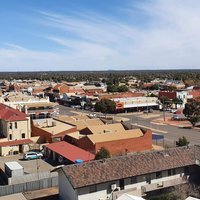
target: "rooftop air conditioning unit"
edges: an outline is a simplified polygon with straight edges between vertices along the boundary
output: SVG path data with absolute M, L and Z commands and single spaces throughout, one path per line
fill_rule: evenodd
M 111 186 L 111 190 L 114 191 L 117 187 L 117 185 L 116 184 L 112 184 Z

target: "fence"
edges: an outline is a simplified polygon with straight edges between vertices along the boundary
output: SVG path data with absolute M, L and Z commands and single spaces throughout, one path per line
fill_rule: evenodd
M 59 186 L 58 185 L 58 176 L 53 176 L 53 177 L 42 179 L 34 181 L 24 183 L 16 184 L 1 186 L 0 187 L 0 196 L 10 195 L 11 194 L 25 192 L 37 190 L 53 187 Z

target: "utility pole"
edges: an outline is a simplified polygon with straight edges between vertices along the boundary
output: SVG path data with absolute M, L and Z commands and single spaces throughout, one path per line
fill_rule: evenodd
M 163 119 L 165 122 L 165 102 L 163 98 Z

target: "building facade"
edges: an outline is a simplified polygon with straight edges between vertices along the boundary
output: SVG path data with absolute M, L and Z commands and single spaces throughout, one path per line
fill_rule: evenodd
M 59 191 L 60 199 L 77 200 L 104 200 L 109 199 L 114 200 L 124 193 L 136 194 L 142 196 L 149 192 L 166 188 L 186 183 L 191 180 L 195 175 L 198 179 L 199 167 L 199 160 L 200 146 L 176 148 L 162 151 L 156 151 L 117 157 L 109 159 L 89 162 L 83 164 L 66 166 L 58 169 L 59 175 Z

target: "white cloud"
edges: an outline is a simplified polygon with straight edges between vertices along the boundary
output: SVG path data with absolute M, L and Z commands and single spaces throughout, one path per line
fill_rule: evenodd
M 120 12 L 123 12 L 129 18 L 128 22 L 118 18 L 104 15 L 86 11 L 80 14 L 76 13 L 72 15 L 63 15 L 55 13 L 43 12 L 39 12 L 42 19 L 42 25 L 57 31 L 59 33 L 52 35 L 44 36 L 44 38 L 61 46 L 61 50 L 56 52 L 49 52 L 35 51 L 13 44 L 6 43 L 7 48 L 0 48 L 0 70 L 4 66 L 12 71 L 17 65 L 20 69 L 41 70 L 90 70 L 119 69 L 138 69 L 187 68 L 200 68 L 200 62 L 199 58 L 200 52 L 200 25 L 199 21 L 200 17 L 200 1 L 196 0 L 169 0 L 165 1 L 161 0 L 140 1 L 137 5 L 133 4 L 128 8 L 121 9 Z M 135 9 L 146 16 L 141 20 L 142 26 L 134 23 L 135 17 Z

